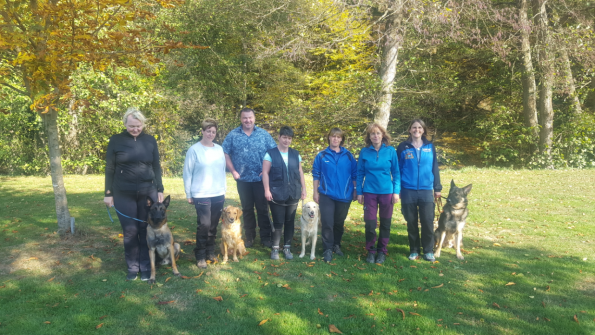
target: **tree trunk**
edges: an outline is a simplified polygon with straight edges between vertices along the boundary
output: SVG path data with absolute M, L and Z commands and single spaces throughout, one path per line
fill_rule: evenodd
M 70 221 L 71 219 L 67 203 L 67 197 L 63 179 L 63 173 L 61 163 L 61 153 L 58 128 L 57 122 L 58 112 L 54 109 L 50 107 L 47 114 L 45 116 L 50 160 L 51 176 L 55 199 L 56 210 L 58 225 L 58 233 L 63 236 L 70 231 Z
M 527 16 L 528 6 L 528 0 L 519 0 L 519 22 L 521 26 L 520 36 L 521 40 L 522 68 L 523 67 L 522 75 L 523 95 L 522 93 L 523 103 L 524 126 L 532 128 L 532 133 L 535 139 L 539 139 L 539 132 L 537 112 L 536 101 L 536 86 L 534 70 L 532 62 L 530 43 L 530 28 L 531 26 Z
M 539 51 L 539 58 L 540 78 L 538 107 L 540 119 L 540 128 L 539 147 L 541 152 L 549 158 L 551 154 L 551 149 L 553 137 L 553 115 L 552 90 L 554 75 L 554 58 L 551 50 L 552 46 L 552 40 L 548 25 L 548 19 L 546 9 L 546 0 L 533 0 L 533 4 L 535 24 L 537 31 L 537 47 Z
M 567 48 L 563 46 L 560 50 L 560 55 L 562 64 L 562 70 L 564 74 L 565 84 L 568 91 L 569 96 L 571 100 L 571 109 L 574 114 L 578 115 L 582 113 L 582 110 L 579 98 L 576 92 L 576 88 L 572 73 L 570 60 L 568 54 Z M 559 41 L 560 46 L 563 41 Z
M 386 19 L 384 33 L 382 40 L 383 44 L 380 68 L 379 74 L 381 82 L 381 87 L 377 110 L 374 116 L 374 121 L 381 125 L 386 129 L 390 118 L 390 112 L 392 101 L 392 94 L 394 81 L 396 74 L 396 69 L 398 58 L 398 49 L 404 37 L 400 34 L 402 17 L 402 0 L 395 0 L 392 6 L 391 15 Z

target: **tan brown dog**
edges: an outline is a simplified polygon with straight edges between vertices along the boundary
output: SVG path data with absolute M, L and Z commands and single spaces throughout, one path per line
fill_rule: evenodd
M 156 258 L 159 257 L 162 265 L 171 263 L 174 275 L 181 277 L 176 265 L 176 261 L 180 252 L 180 245 L 174 242 L 174 238 L 167 224 L 167 216 L 166 211 L 170 201 L 170 195 L 161 203 L 155 202 L 151 197 L 147 196 L 147 207 L 149 207 L 147 219 L 147 242 L 149 250 L 151 269 L 151 275 L 148 281 L 149 285 L 155 283 L 155 266 Z
M 222 218 L 221 243 L 221 252 L 223 256 L 223 263 L 228 262 L 228 253 L 232 253 L 234 262 L 238 262 L 238 254 L 241 259 L 246 252 L 244 242 L 241 236 L 241 223 L 240 218 L 242 214 L 242 210 L 231 205 L 224 208 Z

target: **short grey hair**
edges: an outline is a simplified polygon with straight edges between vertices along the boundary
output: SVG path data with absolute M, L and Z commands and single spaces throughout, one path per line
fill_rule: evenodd
M 126 112 L 123 117 L 123 122 L 126 127 L 128 116 L 133 116 L 131 117 L 138 120 L 142 123 L 143 127 L 145 125 L 146 117 L 142 114 L 140 110 L 135 107 L 130 107 Z

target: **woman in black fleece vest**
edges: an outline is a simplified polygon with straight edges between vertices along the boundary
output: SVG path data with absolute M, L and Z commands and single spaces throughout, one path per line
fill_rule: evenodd
M 129 108 L 123 119 L 126 130 L 121 133 L 111 137 L 108 145 L 106 157 L 104 203 L 109 207 L 113 206 L 121 213 L 131 218 L 125 217 L 117 213 L 123 230 L 125 254 L 128 270 L 127 280 L 135 280 L 139 271 L 143 280 L 148 280 L 150 276 L 150 263 L 146 236 L 147 223 L 137 221 L 132 218 L 146 221 L 148 212 L 146 197 L 150 196 L 154 201 L 163 202 L 163 188 L 158 147 L 154 137 L 143 132 L 145 118 L 140 111 L 134 108 Z

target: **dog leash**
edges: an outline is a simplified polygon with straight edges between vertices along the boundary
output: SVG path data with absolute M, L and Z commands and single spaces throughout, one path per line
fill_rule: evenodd
M 128 218 L 144 223 L 148 222 L 135 218 L 128 216 L 122 213 L 115 208 L 116 207 L 112 205 L 111 207 L 113 207 L 116 212 L 122 216 Z M 106 209 L 109 217 L 112 223 L 114 223 L 114 221 L 112 217 L 108 206 L 106 204 Z
M 267 204 L 267 213 L 270 223 L 272 231 L 273 232 L 275 232 L 275 230 L 272 218 L 270 211 L 270 207 L 268 201 L 266 202 Z
M 435 202 L 437 206 L 438 214 L 437 212 L 436 216 L 438 219 L 439 217 L 442 212 L 442 206 L 443 208 L 442 201 L 442 197 L 438 198 L 435 198 Z

